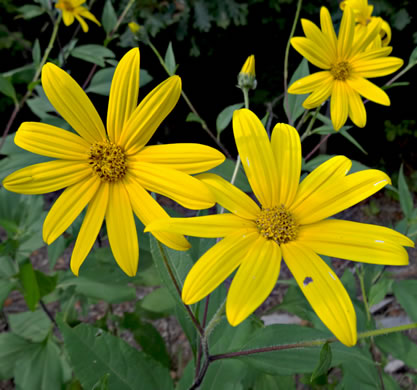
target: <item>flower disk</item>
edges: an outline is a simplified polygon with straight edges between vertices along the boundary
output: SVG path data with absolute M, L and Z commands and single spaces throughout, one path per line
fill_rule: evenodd
M 101 180 L 111 182 L 119 180 L 125 176 L 126 170 L 126 158 L 124 152 L 120 146 L 108 141 L 99 141 L 91 145 L 89 157 L 89 163 L 93 171 Z
M 296 239 L 298 230 L 298 226 L 292 214 L 282 205 L 280 206 L 276 206 L 272 208 L 268 208 L 262 209 L 255 222 L 259 232 L 262 236 L 279 244 L 287 243 Z
M 349 63 L 345 61 L 342 61 L 331 66 L 330 71 L 331 74 L 335 80 L 339 80 L 344 81 L 349 78 L 349 77 L 351 73 L 352 69 Z

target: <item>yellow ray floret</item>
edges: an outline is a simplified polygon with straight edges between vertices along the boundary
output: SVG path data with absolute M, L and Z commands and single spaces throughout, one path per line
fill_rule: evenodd
M 62 17 L 65 25 L 68 26 L 72 24 L 75 18 L 79 22 L 84 32 L 88 32 L 89 27 L 83 18 L 89 19 L 95 23 L 99 26 L 101 26 L 100 22 L 96 18 L 86 7 L 82 6 L 87 0 L 59 0 L 54 6 L 62 11 Z

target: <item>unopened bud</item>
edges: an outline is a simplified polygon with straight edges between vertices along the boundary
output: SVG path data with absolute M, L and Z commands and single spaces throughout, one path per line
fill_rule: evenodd
M 127 24 L 129 25 L 128 26 L 131 31 L 133 34 L 137 34 L 140 29 L 140 25 L 135 22 L 131 22 Z
M 254 55 L 252 55 L 247 58 L 238 76 L 238 86 L 243 89 L 243 88 L 248 89 L 255 89 L 257 84 L 256 80 L 255 71 L 255 60 Z

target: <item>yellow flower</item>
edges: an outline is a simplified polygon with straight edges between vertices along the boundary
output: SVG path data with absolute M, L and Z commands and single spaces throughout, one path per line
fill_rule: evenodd
M 74 21 L 74 18 L 76 18 L 80 24 L 84 32 L 88 32 L 88 26 L 83 18 L 89 19 L 95 23 L 99 26 L 101 26 L 100 22 L 96 18 L 89 10 L 81 5 L 87 0 L 58 0 L 57 4 L 55 4 L 55 7 L 62 10 L 62 15 L 64 23 L 67 26 L 71 25 Z
M 131 22 L 127 24 L 129 25 L 128 26 L 131 31 L 133 34 L 137 34 L 140 29 L 140 25 L 135 22 Z
M 107 119 L 107 133 L 98 113 L 85 93 L 72 77 L 52 63 L 47 63 L 42 70 L 42 84 L 49 101 L 78 134 L 42 123 L 24 121 L 15 135 L 15 144 L 31 152 L 51 157 L 56 160 L 26 167 L 13 173 L 4 179 L 3 186 L 10 191 L 27 194 L 42 194 L 66 188 L 53 205 L 46 218 L 43 227 L 43 239 L 49 245 L 66 230 L 88 204 L 87 210 L 71 257 L 71 269 L 77 276 L 80 267 L 92 247 L 105 218 L 109 241 L 114 256 L 121 269 L 130 276 L 135 276 L 138 264 L 139 252 L 134 213 L 145 225 L 155 219 L 168 218 L 168 215 L 146 190 L 162 194 L 173 199 L 187 208 L 198 209 L 210 207 L 215 203 L 213 196 L 204 184 L 190 175 L 210 169 L 224 161 L 224 156 L 215 149 L 200 144 L 180 144 L 145 146 L 159 125 L 175 106 L 181 93 L 181 79 L 177 76 L 172 76 L 152 90 L 137 107 L 139 80 L 140 50 L 136 48 L 129 51 L 118 64 L 112 81 L 109 99 Z M 180 250 L 188 250 L 189 244 L 185 238 L 178 234 L 165 233 L 156 237 L 168 246 Z
M 398 232 L 384 227 L 336 219 L 330 217 L 370 196 L 390 182 L 386 174 L 377 170 L 365 170 L 347 175 L 352 162 L 344 156 L 336 156 L 319 166 L 299 184 L 302 158 L 300 139 L 296 130 L 287 124 L 276 124 L 270 141 L 260 120 L 248 109 L 235 110 L 233 118 L 234 136 L 245 172 L 260 206 L 245 193 L 220 177 L 213 174 L 203 174 L 196 176 L 211 189 L 218 203 L 231 213 L 189 218 L 175 218 L 151 222 L 144 231 L 167 231 L 202 237 L 225 237 L 201 257 L 189 272 L 183 285 L 182 298 L 186 304 L 195 303 L 209 294 L 237 269 L 227 296 L 226 315 L 231 325 L 236 326 L 248 317 L 268 296 L 277 282 L 282 257 L 294 276 L 299 286 L 318 316 L 342 343 L 349 346 L 355 345 L 357 339 L 355 310 L 346 291 L 336 274 L 318 255 L 323 255 L 370 263 L 400 265 L 408 264 L 408 255 L 403 246 L 414 246 L 413 242 Z
M 238 84 L 240 88 L 256 89 L 255 68 L 255 59 L 254 55 L 250 55 L 245 62 L 239 74 L 238 75 Z
M 390 105 L 389 97 L 385 92 L 374 84 L 367 80 L 367 78 L 385 76 L 397 70 L 403 63 L 403 59 L 387 56 L 393 51 L 391 47 L 367 49 L 370 44 L 374 41 L 380 30 L 381 19 L 377 18 L 367 32 L 356 37 L 355 30 L 354 14 L 348 5 L 343 13 L 338 38 L 335 33 L 329 12 L 325 7 L 321 7 L 321 30 L 314 24 L 308 20 L 302 18 L 302 26 L 306 37 L 296 37 L 291 39 L 292 46 L 313 64 L 323 70 L 296 81 L 289 87 L 288 92 L 294 94 L 302 94 L 311 93 L 304 102 L 303 106 L 308 109 L 314 108 L 322 104 L 330 95 L 330 113 L 333 125 L 336 131 L 342 127 L 349 116 L 356 126 L 363 128 L 366 124 L 366 111 L 360 95 L 370 100 L 383 105 Z
M 368 0 L 345 0 L 340 3 L 340 7 L 343 11 L 346 6 L 350 6 L 355 16 L 355 20 L 357 24 L 355 27 L 355 36 L 358 36 L 365 32 L 369 28 L 372 23 L 379 19 L 381 20 L 380 31 L 373 42 L 369 45 L 376 48 L 388 45 L 391 39 L 391 29 L 388 23 L 384 20 L 382 18 L 372 17 L 373 5 L 368 5 Z

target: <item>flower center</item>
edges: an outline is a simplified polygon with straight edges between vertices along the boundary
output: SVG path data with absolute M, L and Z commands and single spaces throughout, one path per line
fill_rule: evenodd
M 286 243 L 295 239 L 298 231 L 298 226 L 292 214 L 282 205 L 280 206 L 276 206 L 272 208 L 268 208 L 262 209 L 255 222 L 259 232 L 263 236 L 268 239 L 273 240 L 279 244 Z
M 101 142 L 96 142 L 91 146 L 89 156 L 89 163 L 94 173 L 103 180 L 112 182 L 123 178 L 126 172 L 126 157 L 121 147 L 109 141 L 99 141 Z
M 72 12 L 74 11 L 74 8 L 71 2 L 66 0 L 62 0 L 59 2 L 60 7 L 58 8 L 61 8 L 65 10 L 65 11 Z
M 351 72 L 352 69 L 350 64 L 346 61 L 342 61 L 332 65 L 330 71 L 335 80 L 339 80 L 344 81 L 350 76 Z

